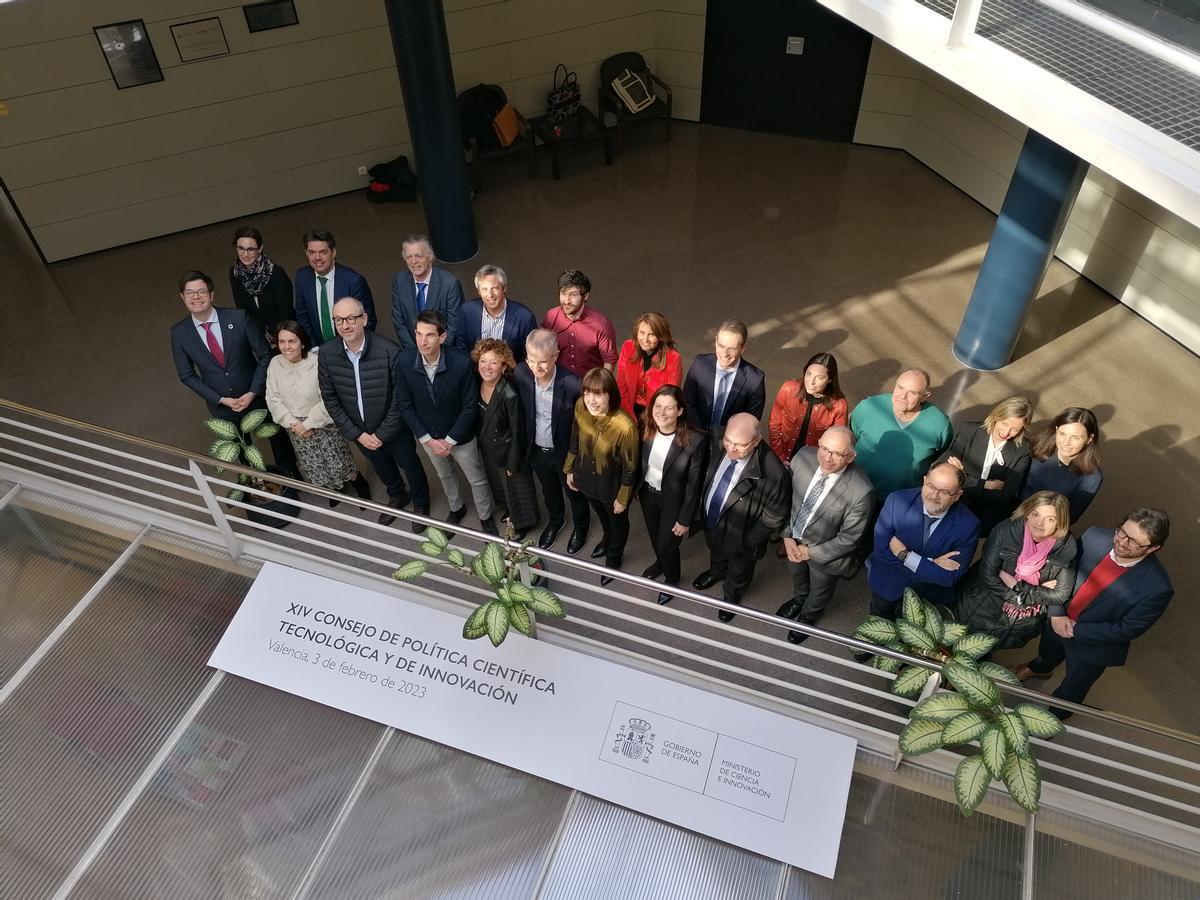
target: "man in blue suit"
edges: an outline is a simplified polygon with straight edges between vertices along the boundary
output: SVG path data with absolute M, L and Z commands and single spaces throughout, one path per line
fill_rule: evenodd
M 1169 537 L 1169 518 L 1163 510 L 1140 508 L 1129 513 L 1119 528 L 1092 527 L 1083 534 L 1073 594 L 1066 606 L 1051 606 L 1035 660 L 1013 670 L 1021 681 L 1048 676 L 1065 659 L 1066 675 L 1052 696 L 1081 704 L 1092 686 L 1108 666 L 1123 666 L 1132 640 L 1144 633 L 1161 617 L 1173 595 L 1173 587 L 1164 566 L 1155 556 Z M 1070 717 L 1070 711 L 1051 709 L 1061 720 Z
M 533 312 L 525 305 L 507 298 L 507 274 L 499 266 L 485 265 L 475 274 L 474 283 L 480 299 L 465 302 L 461 308 L 460 348 L 469 354 L 479 339 L 490 338 L 501 340 L 509 346 L 518 364 L 525 360 L 525 339 L 538 326 Z
M 897 604 L 906 588 L 911 588 L 920 596 L 934 604 L 952 605 L 956 602 L 955 585 L 967 573 L 979 536 L 979 519 L 960 502 L 965 477 L 962 471 L 946 462 L 930 468 L 921 487 L 898 490 L 888 495 L 874 529 L 873 550 L 868 560 L 868 579 L 871 590 L 870 613 L 895 620 Z
M 378 324 L 370 287 L 365 278 L 353 269 L 336 264 L 336 241 L 331 231 L 313 230 L 304 234 L 303 241 L 309 265 L 298 269 L 294 277 L 296 319 L 306 332 L 312 345 L 317 346 L 334 338 L 337 332 L 332 320 L 332 308 L 338 300 L 349 297 L 359 300 L 367 316 L 366 329 L 373 332 Z
M 404 351 L 415 347 L 415 327 L 418 314 L 427 309 L 438 311 L 446 321 L 447 343 L 452 347 L 463 347 L 460 335 L 460 313 L 464 298 L 460 282 L 448 272 L 434 266 L 435 254 L 429 238 L 424 235 L 409 235 L 402 243 L 402 251 L 407 270 L 394 274 L 391 293 L 393 323 L 398 342 Z
M 748 330 L 745 324 L 736 320 L 727 320 L 720 325 L 715 338 L 714 353 L 698 355 L 690 367 L 683 385 L 689 427 L 714 434 L 714 439 L 719 439 L 728 420 L 735 414 L 746 412 L 761 420 L 765 406 L 765 374 L 742 357 L 748 338 Z
M 180 295 L 189 314 L 171 327 L 171 351 L 180 381 L 206 401 L 210 415 L 238 424 L 247 410 L 265 408 L 264 392 L 270 353 L 262 329 L 248 319 L 244 310 L 214 308 L 213 280 L 203 272 L 189 270 L 179 278 Z M 285 475 L 297 477 L 294 452 L 289 440 L 282 430 L 269 440 L 276 463 Z

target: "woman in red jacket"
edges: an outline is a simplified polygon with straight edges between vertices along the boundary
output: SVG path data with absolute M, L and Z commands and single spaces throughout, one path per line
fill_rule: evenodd
M 682 358 L 676 349 L 667 319 L 658 312 L 647 312 L 634 321 L 632 339 L 624 342 L 617 361 L 616 377 L 621 399 L 621 407 L 639 423 L 649 400 L 659 388 L 665 385 L 683 386 Z
M 778 392 L 769 418 L 769 445 L 786 467 L 800 446 L 817 446 L 819 439 L 826 429 L 835 425 L 847 426 L 848 420 L 847 402 L 840 388 L 836 358 L 830 353 L 817 353 L 806 364 L 802 379 L 792 379 L 785 382 Z

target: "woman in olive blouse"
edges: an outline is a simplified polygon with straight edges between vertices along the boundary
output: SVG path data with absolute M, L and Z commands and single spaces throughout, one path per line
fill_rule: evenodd
M 620 568 L 629 532 L 628 506 L 634 493 L 640 451 L 637 427 L 634 421 L 620 406 L 620 395 L 614 375 L 605 368 L 593 368 L 581 380 L 581 395 L 576 404 L 568 454 L 563 468 L 569 488 L 583 493 L 599 520 L 604 535 L 590 554 L 593 559 L 604 558 L 607 568 Z M 613 578 L 605 576 L 600 579 L 601 585 L 607 585 Z

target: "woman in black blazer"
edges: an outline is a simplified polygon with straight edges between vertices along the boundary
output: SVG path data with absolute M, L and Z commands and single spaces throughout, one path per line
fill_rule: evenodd
M 484 339 L 477 342 L 470 354 L 480 376 L 479 414 L 476 419 L 476 428 L 481 456 L 494 500 L 506 509 L 506 517 L 513 527 L 515 540 L 522 540 L 538 520 L 539 516 L 532 474 L 525 462 L 528 452 L 525 419 L 517 389 L 510 379 L 515 367 L 515 358 L 509 346 L 501 340 Z
M 263 239 L 258 229 L 245 225 L 235 232 L 234 244 L 236 257 L 229 274 L 232 296 L 236 307 L 245 311 L 247 315 L 266 335 L 269 343 L 274 347 L 274 328 L 282 321 L 295 319 L 294 299 L 291 281 L 283 268 L 262 253 Z
M 997 523 L 1007 518 L 1016 506 L 1031 464 L 1030 448 L 1024 437 L 1032 418 L 1032 406 L 1025 397 L 1011 397 L 994 406 L 982 423 L 968 422 L 957 427 L 951 445 L 937 462 L 948 462 L 963 471 L 965 478 L 962 501 L 981 520 L 980 537 L 985 539 Z M 985 477 L 983 471 L 991 447 L 994 455 Z
M 643 415 L 639 495 L 648 533 L 653 544 L 657 561 L 643 572 L 643 577 L 654 578 L 663 575 L 666 586 L 677 585 L 681 576 L 680 545 L 695 517 L 702 490 L 708 455 L 708 442 L 704 433 L 689 428 L 687 424 L 684 393 L 678 386 L 664 385 L 653 394 Z M 673 596 L 665 591 L 658 594 L 658 604 L 669 603 Z

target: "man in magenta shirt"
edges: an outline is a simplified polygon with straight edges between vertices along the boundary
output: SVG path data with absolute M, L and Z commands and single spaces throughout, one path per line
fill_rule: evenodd
M 559 305 L 546 312 L 540 327 L 553 331 L 557 338 L 559 349 L 558 363 L 581 379 L 590 369 L 601 367 L 613 370 L 619 354 L 613 324 L 606 316 L 588 306 L 591 287 L 590 280 L 579 270 L 566 270 L 558 277 Z

